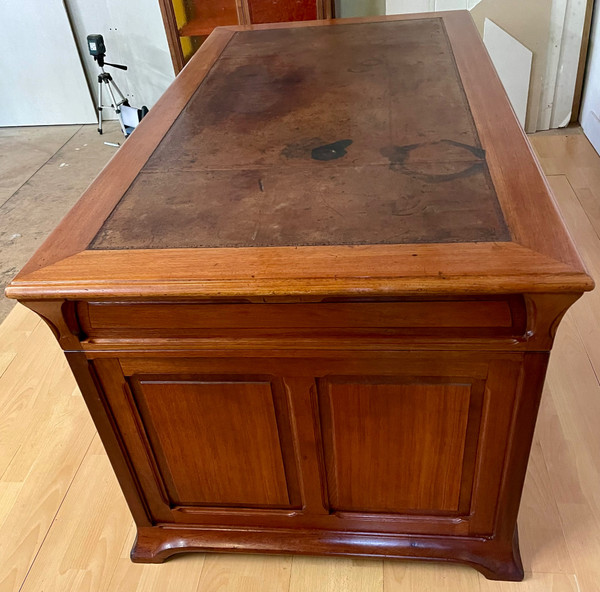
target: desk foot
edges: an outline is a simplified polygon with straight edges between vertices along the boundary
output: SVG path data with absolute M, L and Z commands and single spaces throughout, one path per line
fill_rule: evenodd
M 524 571 L 519 548 L 518 531 L 516 525 L 511 544 L 505 546 L 504 551 L 499 544 L 500 550 L 495 554 L 485 558 L 480 565 L 472 565 L 489 580 L 516 581 L 522 581 L 524 578 Z
M 521 581 L 524 575 L 520 556 L 516 529 L 512 541 L 504 542 L 490 539 L 459 537 L 425 537 L 382 534 L 357 535 L 347 532 L 316 530 L 273 530 L 254 528 L 222 529 L 216 528 L 178 527 L 139 527 L 136 541 L 131 552 L 131 560 L 137 563 L 161 563 L 177 554 L 193 552 L 227 552 L 320 555 L 393 558 L 448 562 L 466 564 L 476 569 L 491 580 Z

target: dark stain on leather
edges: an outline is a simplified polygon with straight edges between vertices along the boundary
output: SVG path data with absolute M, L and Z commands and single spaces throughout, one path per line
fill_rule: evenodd
M 312 159 L 322 161 L 328 161 L 338 159 L 346 155 L 347 151 L 346 149 L 354 142 L 349 139 L 344 140 L 339 140 L 330 144 L 322 145 L 312 149 L 311 154 Z
M 390 169 L 430 183 L 436 183 L 445 182 L 467 177 L 483 171 L 485 167 L 485 150 L 478 146 L 473 146 L 451 140 L 442 140 L 438 142 L 421 143 L 399 146 L 389 146 L 381 149 L 380 153 L 390 161 Z

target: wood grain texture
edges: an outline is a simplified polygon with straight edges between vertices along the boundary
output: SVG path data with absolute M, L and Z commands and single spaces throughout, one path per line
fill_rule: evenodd
M 61 509 L 72 517 L 69 521 L 56 520 L 45 542 L 43 549 L 38 553 L 21 590 L 32 592 L 42 590 L 50 592 L 93 592 L 106 588 L 121 550 L 121 545 L 129 529 L 129 518 L 127 508 L 121 497 L 115 496 L 118 491 L 118 486 L 113 476 L 106 455 L 91 455 L 86 456 L 66 495 L 60 504 Z M 88 563 L 90 551 L 89 540 L 96 541 L 96 560 L 92 568 Z M 50 569 L 58 557 L 60 557 L 60 570 Z M 97 512 L 88 512 L 93 499 L 96 506 Z M 94 474 L 98 470 L 102 473 L 95 479 Z M 88 487 L 92 481 L 94 486 Z
M 28 470 L 29 495 L 18 502 L 21 483 L 0 478 L 0 522 L 9 520 L 12 527 L 2 530 L 1 572 L 4 578 L 18 561 L 25 567 L 2 588 L 8 591 L 71 590 L 147 591 L 167 589 L 173 585 L 186 590 L 202 589 L 239 591 L 273 585 L 279 590 L 376 591 L 420 592 L 425 588 L 434 592 L 500 592 L 513 589 L 516 585 L 488 581 L 468 567 L 383 560 L 369 560 L 294 557 L 291 567 L 291 580 L 285 571 L 291 559 L 218 555 L 218 566 L 204 571 L 204 554 L 194 554 L 160 566 L 131 564 L 128 554 L 135 537 L 135 528 L 97 440 L 89 449 L 88 459 L 76 477 L 62 474 L 71 485 L 66 496 L 50 496 L 45 506 L 57 518 L 49 523 L 39 551 L 27 556 L 23 546 L 8 559 L 4 551 L 27 532 L 27 519 L 47 490 L 47 475 L 60 473 L 63 460 L 60 452 L 73 447 L 59 443 L 72 428 L 81 429 L 81 418 L 71 409 L 65 409 L 44 437 L 46 446 L 31 448 L 30 459 L 40 458 Z M 559 330 L 542 406 L 520 514 L 521 540 L 526 573 L 525 580 L 516 586 L 525 592 L 595 592 L 600 578 L 597 509 L 598 475 L 600 471 L 596 431 L 599 368 L 584 342 L 585 338 L 592 347 L 597 320 L 585 297 L 572 308 Z M 583 169 L 600 164 L 566 137 L 540 135 L 534 142 L 546 162 L 554 158 L 553 170 L 556 175 L 566 175 L 578 194 L 559 178 L 551 179 L 567 221 L 595 276 L 598 259 L 598 235 L 587 230 L 600 222 L 593 209 L 582 209 L 588 203 L 581 191 L 585 190 Z M 18 305 L 0 328 L 0 350 L 17 354 L 8 368 L 16 363 L 21 370 L 9 380 L 18 381 L 23 376 L 43 375 L 47 356 L 52 357 L 50 330 L 44 326 L 32 333 L 40 318 Z M 52 390 L 56 399 L 40 396 L 32 380 L 29 392 L 38 418 L 51 414 L 57 399 L 71 399 L 71 389 L 59 382 Z M 0 378 L 0 394 L 11 392 L 7 371 Z M 294 391 L 309 390 L 307 381 L 295 380 Z M 33 432 L 28 431 L 18 456 L 24 455 Z M 42 338 L 45 344 L 41 349 L 34 344 Z M 301 409 L 311 409 L 306 398 Z M 62 355 L 55 345 L 55 356 Z
M 191 61 L 128 144 L 85 194 L 81 201 L 6 292 L 13 297 L 96 295 L 197 297 L 206 295 L 234 297 L 244 293 L 263 297 L 285 295 L 380 293 L 461 292 L 519 292 L 528 287 L 576 292 L 592 286 L 559 217 L 535 158 L 513 115 L 510 106 L 467 12 L 448 12 L 433 17 L 433 22 L 443 22 L 476 129 L 462 124 L 455 129 L 478 137 L 512 242 L 441 245 L 367 245 L 363 247 L 259 247 L 216 250 L 208 249 L 109 251 L 84 251 L 189 101 L 229 43 L 236 35 L 302 35 L 321 30 L 320 39 L 331 39 L 356 26 L 385 27 L 427 22 L 423 15 L 262 25 L 220 29 Z M 272 96 L 286 79 L 293 88 L 295 77 L 281 66 L 270 84 L 249 85 L 261 110 L 270 102 L 260 100 L 261 92 Z M 391 113 L 397 130 L 411 129 L 416 117 L 402 120 L 402 113 L 411 114 L 418 101 L 412 101 Z M 327 102 L 307 99 L 301 104 L 316 111 L 305 123 L 328 120 Z M 456 145 L 434 143 L 445 138 L 435 134 L 436 124 L 428 133 L 435 146 L 456 152 Z M 248 143 L 265 141 L 262 134 L 246 135 L 236 148 L 238 152 Z M 371 150 L 388 174 L 398 174 L 380 152 Z M 342 98 L 344 108 L 361 99 L 365 90 Z M 224 134 L 226 119 L 218 123 L 220 138 L 241 133 L 236 127 Z M 259 118 L 260 114 L 236 113 L 231 120 Z M 340 172 L 335 160 L 315 163 Z M 264 159 L 281 158 L 279 150 L 265 152 Z M 366 110 L 356 109 L 350 119 L 359 121 Z M 224 173 L 215 169 L 219 151 L 209 157 L 218 176 Z M 463 157 L 452 156 L 452 162 L 459 163 L 471 152 L 463 150 Z M 372 73 L 357 73 L 378 80 L 375 64 Z M 293 116 L 293 110 L 286 116 L 282 111 L 274 120 Z M 385 101 L 385 95 L 378 95 L 375 107 Z M 52 283 L 41 290 L 40 283 L 52 278 Z M 329 143 L 351 138 L 334 136 Z M 420 139 L 405 137 L 408 146 Z M 262 194 L 257 178 L 255 191 Z M 236 107 L 233 97 L 227 108 Z M 427 162 L 427 149 L 420 164 Z M 351 126 L 347 121 L 336 126 Z M 312 182 L 312 175 L 302 183 Z
M 392 384 L 373 379 L 360 382 L 330 378 L 320 385 L 322 403 L 324 440 L 327 462 L 331 509 L 339 511 L 361 511 L 391 513 L 416 512 L 458 512 L 461 483 L 463 479 L 463 458 L 471 390 L 468 384 L 428 384 L 424 383 Z
M 398 382 L 393 376 L 404 373 L 403 383 L 410 383 L 415 375 L 446 377 L 452 372 L 469 378 L 456 380 L 467 383 L 486 376 L 491 362 L 503 369 L 503 382 L 490 382 L 488 389 L 497 393 L 501 387 L 512 388 L 510 368 L 520 357 L 508 355 L 484 355 L 475 360 L 472 354 L 448 355 L 441 359 L 431 354 L 417 356 L 408 354 L 378 355 L 378 360 L 356 353 L 350 357 L 341 353 L 331 359 L 277 359 L 272 352 L 263 359 L 198 357 L 166 359 L 162 357 L 122 358 L 120 365 L 126 376 L 155 374 L 154 381 L 166 382 L 163 375 L 190 381 L 183 376 L 213 374 L 213 381 L 227 375 L 229 381 L 239 380 L 250 372 L 261 372 L 283 376 L 288 398 L 287 407 L 292 414 L 292 434 L 287 428 L 286 409 L 279 407 L 277 411 L 280 436 L 290 494 L 298 489 L 294 479 L 296 466 L 302 467 L 300 485 L 305 503 L 303 511 L 275 511 L 265 507 L 252 509 L 252 504 L 244 503 L 235 511 L 210 507 L 204 510 L 191 503 L 177 507 L 169 507 L 166 489 L 156 477 L 156 469 L 151 460 L 153 446 L 131 410 L 131 405 L 123 398 L 124 378 L 114 360 L 99 357 L 93 361 L 119 432 L 123 435 L 123 443 L 143 487 L 152 515 L 164 522 L 175 522 L 179 524 L 229 525 L 233 528 L 241 522 L 262 530 L 266 525 L 284 528 L 288 525 L 310 528 L 330 528 L 340 522 L 325 511 L 327 495 L 322 475 L 324 467 L 320 439 L 318 401 L 315 397 L 314 375 L 353 374 L 359 377 L 371 371 L 390 375 L 389 382 Z M 464 477 L 461 481 L 461 506 L 462 518 L 437 516 L 434 512 L 426 512 L 428 520 L 420 521 L 399 514 L 393 518 L 386 516 L 376 527 L 390 533 L 401 531 L 428 533 L 444 532 L 467 534 L 471 520 L 468 516 L 475 454 L 481 455 L 485 473 L 490 473 L 489 464 L 504 451 L 502 430 L 506 430 L 506 422 L 502 418 L 507 402 L 495 395 L 487 407 L 488 416 L 495 417 L 494 434 L 483 449 L 477 453 L 477 436 L 480 414 L 476 400 L 471 405 L 464 464 Z M 347 513 L 342 518 L 349 528 L 364 528 L 370 519 L 366 513 Z M 472 504 L 475 508 L 495 492 L 493 484 L 491 490 L 481 487 Z M 224 466 L 224 474 L 217 479 L 238 479 L 236 473 L 228 473 Z M 479 518 L 479 529 L 491 530 L 492 524 Z M 190 447 L 189 438 L 181 438 L 179 445 Z M 172 454 L 171 459 L 176 461 L 182 454 Z M 500 467 L 496 467 L 496 478 L 500 479 Z
M 132 304 L 91 303 L 78 311 L 80 316 L 87 314 L 89 320 L 88 331 L 107 329 L 117 329 L 125 325 L 142 329 L 194 329 L 225 328 L 252 329 L 268 327 L 291 328 L 342 328 L 350 326 L 379 328 L 420 327 L 502 328 L 513 326 L 513 314 L 518 314 L 519 301 L 502 300 L 450 302 L 442 301 L 437 302 L 357 303 L 281 304 L 229 304 L 225 306 L 210 304 L 190 305 L 180 304 L 175 320 L 165 304 L 140 303 L 137 307 Z
M 139 377 L 134 383 L 134 391 L 140 393 L 136 400 L 151 444 L 167 486 L 170 502 L 175 505 L 232 505 L 287 506 L 290 502 L 288 494 L 274 406 L 272 387 L 269 382 L 249 381 L 187 380 L 175 380 Z
M 336 592 L 340 590 L 347 592 L 381 592 L 383 588 L 383 561 L 379 560 L 349 559 L 339 559 L 333 562 L 324 558 L 300 557 L 294 557 L 291 572 L 289 592 L 309 592 L 313 590 L 319 590 L 325 592 Z
M 160 592 L 174 586 L 180 589 L 200 592 L 199 583 L 202 576 L 205 558 L 203 554 L 190 555 L 179 562 L 172 562 L 162 566 L 167 569 L 152 569 L 152 566 L 140 566 L 131 563 L 129 552 L 135 540 L 136 534 L 135 526 L 131 524 L 126 536 L 121 535 L 124 542 L 119 556 L 109 577 L 103 580 L 101 589 L 107 592 L 122 592 L 126 590 L 130 592 Z M 218 582 L 213 582 L 214 589 L 218 590 Z
M 140 128 L 141 148 L 125 158 L 126 172 L 111 164 L 97 186 L 103 203 L 80 202 L 82 230 L 65 242 L 68 220 L 47 247 L 53 262 L 36 260 L 8 289 L 45 320 L 68 357 L 137 525 L 131 558 L 138 563 L 161 563 L 175 554 L 210 551 L 410 558 L 464 563 L 495 580 L 521 580 L 524 576 L 516 522 L 549 354 L 559 323 L 570 306 L 593 285 L 573 247 L 536 162 L 516 123 L 475 31 L 464 13 L 312 26 L 289 26 L 219 31 L 202 59 L 195 58 L 159 105 L 156 128 Z M 203 174 L 232 176 L 223 187 L 244 193 L 246 179 L 234 180 L 242 170 L 276 170 L 276 158 L 312 162 L 286 165 L 286 195 L 308 188 L 311 200 L 297 194 L 316 217 L 293 215 L 290 221 L 303 231 L 282 230 L 280 243 L 267 240 L 246 247 L 244 221 L 257 219 L 238 202 L 234 245 L 219 217 L 236 209 L 217 199 L 216 218 L 201 211 L 215 237 L 223 229 L 223 248 L 171 241 L 172 236 L 197 239 L 204 231 L 189 212 L 178 218 L 178 195 L 222 196 L 221 188 L 203 194 Z M 334 129 L 362 131 L 324 144 L 269 150 L 259 143 L 289 125 L 294 139 L 306 110 L 306 125 L 331 121 L 333 93 L 314 100 L 320 82 L 338 69 L 371 82 L 365 88 L 349 85 Z M 357 219 L 350 189 L 364 187 L 361 174 L 343 186 L 344 160 L 366 138 L 372 143 L 356 156 L 359 169 L 386 165 L 370 182 L 373 224 L 335 225 L 312 200 L 332 200 L 337 186 L 349 219 Z M 399 176 L 396 204 L 422 190 L 426 208 L 408 216 L 406 245 L 386 233 L 395 212 L 385 217 L 376 205 L 397 190 L 390 174 Z M 161 249 L 126 242 L 107 250 L 82 248 L 106 221 L 128 231 L 136 225 Z M 144 209 L 119 219 L 135 176 L 164 176 L 158 226 L 149 187 Z M 415 110 L 415 89 L 427 100 L 444 93 L 452 106 L 441 123 Z M 389 108 L 372 101 L 375 125 L 370 135 L 361 130 L 369 87 Z M 193 161 L 198 133 L 214 127 L 213 151 Z M 364 62 L 375 46 L 392 73 L 386 76 L 374 61 Z M 198 180 L 187 194 L 175 185 L 190 173 Z M 281 226 L 265 200 L 265 229 Z M 300 54 L 290 38 L 305 40 L 313 58 Z M 388 143 L 382 147 L 376 125 L 381 114 Z M 333 244 L 311 243 L 310 236 L 331 236 Z M 190 159 L 182 158 L 177 143 L 190 147 Z M 268 193 L 261 176 L 254 191 Z M 469 233 L 495 227 L 488 237 Z M 386 244 L 362 244 L 369 235 Z
M 0 496 L 3 500 L 0 515 L 0 590 L 18 590 L 26 576 L 33 561 L 37 556 L 64 497 L 86 453 L 95 432 L 60 348 L 48 328 L 27 314 L 18 306 L 0 328 L 3 352 L 13 351 L 14 357 L 0 378 L 0 402 L 2 409 L 0 424 Z M 38 361 L 37 372 L 29 371 L 34 360 Z
M 460 12 L 451 12 L 445 22 L 446 27 L 454 49 L 454 54 L 478 131 L 486 153 L 492 179 L 505 217 L 515 242 L 568 264 L 578 266 L 579 259 L 570 237 L 564 228 L 556 205 L 536 158 L 524 132 L 515 117 L 505 92 L 487 92 L 490 86 L 499 87 L 499 80 L 487 52 L 483 50 L 483 41 L 479 35 L 466 38 Z M 555 225 L 560 234 L 553 236 L 547 233 L 548 227 Z M 482 60 L 472 60 L 474 53 L 482 56 Z M 484 78 L 488 81 L 485 85 L 480 83 Z M 541 197 L 550 195 L 550 199 Z
M 167 39 L 172 62 L 175 75 L 179 74 L 184 66 L 184 57 L 179 37 L 176 19 L 173 4 L 170 0 L 158 0 L 159 5 Z
M 225 555 L 209 555 L 206 559 L 198 588 L 198 592 L 205 590 L 216 590 L 243 589 L 252 592 L 277 592 L 288 589 L 290 582 L 290 577 L 292 557 L 266 557 L 262 558 L 244 555 L 239 556 Z
M 319 18 L 317 3 L 315 0 L 248 0 L 250 18 L 250 22 L 254 24 L 293 21 L 314 20 Z
M 55 298 L 106 298 L 110 296 L 122 299 L 147 297 L 158 298 L 258 298 L 264 301 L 285 297 L 332 297 L 415 296 L 425 293 L 434 295 L 463 294 L 510 294 L 528 292 L 560 292 L 575 293 L 593 288 L 594 284 L 586 273 L 515 244 L 458 244 L 449 249 L 447 245 L 377 245 L 361 246 L 212 249 L 180 249 L 119 251 L 84 251 L 24 277 L 17 276 L 5 291 L 9 297 L 28 299 Z M 198 276 L 190 278 L 190 269 Z

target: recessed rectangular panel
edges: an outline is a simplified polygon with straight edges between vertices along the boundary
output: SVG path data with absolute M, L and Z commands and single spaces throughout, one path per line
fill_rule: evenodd
M 378 379 L 357 381 L 332 379 L 320 382 L 320 393 L 323 421 L 328 483 L 332 510 L 399 513 L 406 512 L 457 513 L 459 509 L 471 391 L 471 384 L 419 383 L 400 384 Z
M 286 506 L 290 503 L 287 487 L 271 382 L 215 382 L 186 380 L 176 381 L 140 379 L 134 381 L 135 399 L 152 449 L 172 505 Z

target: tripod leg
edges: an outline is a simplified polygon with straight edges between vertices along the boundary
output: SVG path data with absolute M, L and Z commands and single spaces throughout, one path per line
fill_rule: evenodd
M 127 137 L 126 129 L 123 121 L 121 112 L 120 108 L 120 104 L 117 104 L 112 88 L 111 81 L 106 81 L 108 91 L 111 97 L 113 106 L 117 114 L 122 132 Z
M 98 112 L 98 131 L 101 136 L 103 132 L 102 127 L 102 107 L 103 109 L 102 100 L 102 81 L 100 78 L 98 81 L 98 108 L 97 106 Z
M 124 95 L 120 89 L 115 82 L 111 79 L 110 81 L 120 99 L 120 103 L 118 104 L 122 104 L 128 106 L 129 106 L 128 99 L 126 99 Z

